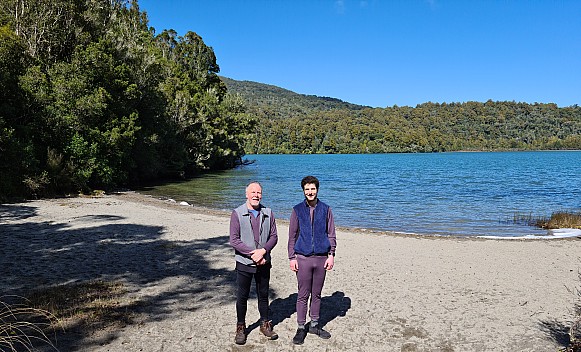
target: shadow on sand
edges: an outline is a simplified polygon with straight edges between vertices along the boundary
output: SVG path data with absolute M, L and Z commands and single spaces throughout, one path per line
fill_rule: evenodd
M 229 304 L 235 300 L 235 275 L 233 270 L 217 268 L 209 265 L 220 257 L 233 255 L 226 235 L 191 241 L 170 241 L 160 238 L 164 232 L 163 226 L 147 226 L 123 223 L 124 217 L 102 214 L 70 219 L 66 224 L 43 221 L 38 215 L 35 207 L 24 204 L 12 205 L 0 205 L 0 266 L 2 273 L 0 292 L 3 296 L 16 295 L 26 297 L 37 292 L 58 287 L 88 284 L 98 281 L 121 282 L 129 294 L 145 288 L 172 283 L 168 288 L 145 296 L 132 304 L 118 307 L 119 312 L 108 312 L 113 318 L 118 314 L 131 317 L 122 323 L 129 324 L 163 320 L 176 309 L 176 302 L 185 302 L 178 309 L 195 310 L 202 306 Z M 90 328 L 85 324 L 69 326 L 65 332 L 58 330 L 56 347 L 62 351 L 82 351 L 93 345 L 106 343 L 119 337 L 106 321 L 103 325 L 91 324 Z M 106 331 L 101 340 L 87 339 L 95 330 Z
M 569 327 L 563 323 L 556 320 L 549 321 L 540 321 L 539 326 L 540 330 L 544 332 L 547 336 L 549 338 L 554 341 L 561 346 L 566 347 L 570 345 L 571 341 L 569 333 Z
M 320 322 L 321 326 L 325 326 L 329 322 L 336 318 L 345 316 L 351 307 L 351 299 L 346 297 L 344 293 L 340 291 L 336 291 L 330 296 L 322 297 L 321 302 Z M 296 313 L 296 307 L 297 293 L 294 293 L 285 298 L 277 298 L 272 301 L 270 305 L 270 316 L 273 328 Z M 249 332 L 260 326 L 260 321 L 257 321 L 249 326 L 247 330 Z

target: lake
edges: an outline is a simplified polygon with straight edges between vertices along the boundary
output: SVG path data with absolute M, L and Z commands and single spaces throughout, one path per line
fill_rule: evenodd
M 141 192 L 222 210 L 231 210 L 245 201 L 244 188 L 250 180 L 259 180 L 263 186 L 263 204 L 272 208 L 277 218 L 288 219 L 293 205 L 304 199 L 299 181 L 306 175 L 318 176 L 320 183 L 319 198 L 331 206 L 338 226 L 362 228 L 372 230 L 435 235 L 515 237 L 547 235 L 547 231 L 531 226 L 513 223 L 514 216 L 548 217 L 555 211 L 579 211 L 581 207 L 581 180 L 579 169 L 581 162 L 581 151 L 536 151 L 532 152 L 468 152 L 400 154 L 266 155 L 246 155 L 252 164 L 223 172 L 207 174 L 188 181 L 167 184 L 145 189 Z

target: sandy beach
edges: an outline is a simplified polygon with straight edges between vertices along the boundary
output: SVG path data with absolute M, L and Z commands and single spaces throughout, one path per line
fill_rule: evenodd
M 332 336 L 328 341 L 309 334 L 303 346 L 294 346 L 291 341 L 296 329 L 296 278 L 289 269 L 286 248 L 289 223 L 278 220 L 279 243 L 272 253 L 273 267 L 271 282 L 271 317 L 279 340 L 267 341 L 258 331 L 256 299 L 250 298 L 247 321 L 251 328 L 246 346 L 235 346 L 235 283 L 233 251 L 228 243 L 229 213 L 182 205 L 130 192 L 99 197 L 41 200 L 0 206 L 0 295 L 20 294 L 52 286 L 101 280 L 122 283 L 126 292 L 119 298 L 121 307 L 131 318 L 104 328 L 58 332 L 57 348 L 61 351 L 445 351 L 559 351 L 567 342 L 567 332 L 578 300 L 581 242 L 578 238 L 546 240 L 504 240 L 422 237 L 337 229 L 338 244 L 335 269 L 328 273 L 323 293 L 321 320 Z

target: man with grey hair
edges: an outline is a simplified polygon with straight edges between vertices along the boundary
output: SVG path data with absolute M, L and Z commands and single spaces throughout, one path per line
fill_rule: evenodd
M 276 223 L 274 215 L 271 209 L 261 205 L 262 193 L 262 188 L 259 182 L 253 181 L 246 186 L 246 202 L 232 211 L 230 222 L 230 243 L 235 251 L 237 283 L 237 298 L 236 302 L 237 320 L 235 343 L 241 345 L 245 344 L 247 339 L 245 318 L 247 310 L 247 301 L 249 296 L 252 279 L 254 278 L 258 300 L 258 308 L 260 315 L 260 331 L 272 341 L 279 337 L 272 329 L 272 324 L 269 318 L 269 303 L 268 299 L 271 263 L 270 253 L 276 245 L 278 240 Z

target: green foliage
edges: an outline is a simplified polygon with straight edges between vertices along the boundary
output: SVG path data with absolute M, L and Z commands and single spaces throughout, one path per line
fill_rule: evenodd
M 510 102 L 474 102 L 441 104 L 427 103 L 411 107 L 368 108 L 325 98 L 301 95 L 274 87 L 253 82 L 236 81 L 222 77 L 230 92 L 239 94 L 248 101 L 249 111 L 259 117 L 254 137 L 247 140 L 246 151 L 252 153 L 347 153 L 436 152 L 468 150 L 529 150 L 552 149 L 581 149 L 581 109 L 578 105 L 560 108 L 553 104 L 533 104 Z
M 242 160 L 245 129 L 252 127 L 251 118 L 245 112 L 245 105 L 226 96 L 226 88 L 217 75 L 219 70 L 213 50 L 193 31 L 180 38 L 174 31 L 166 31 L 156 36 L 153 28 L 148 26 L 146 13 L 140 11 L 137 1 L 113 0 L 84 0 L 29 1 L 7 0 L 0 4 L 0 169 L 0 201 L 16 196 L 35 196 L 118 187 L 158 177 L 184 175 L 202 170 L 232 167 Z
M 293 115 L 307 115 L 314 111 L 345 110 L 360 110 L 367 107 L 345 102 L 335 98 L 299 94 L 285 89 L 270 85 L 249 81 L 238 81 L 225 77 L 220 77 L 231 92 L 238 94 L 249 103 L 249 111 L 252 113 L 258 113 L 263 112 L 271 118 L 278 119 L 283 119 Z
M 24 187 L 21 176 L 24 171 L 23 159 L 24 153 L 27 149 L 27 143 L 19 139 L 20 123 L 18 116 L 22 115 L 24 109 L 23 98 L 23 93 L 19 86 L 19 77 L 25 69 L 26 57 L 24 53 L 24 47 L 19 39 L 7 25 L 0 25 L 0 32 L 0 199 L 12 197 L 22 193 Z

